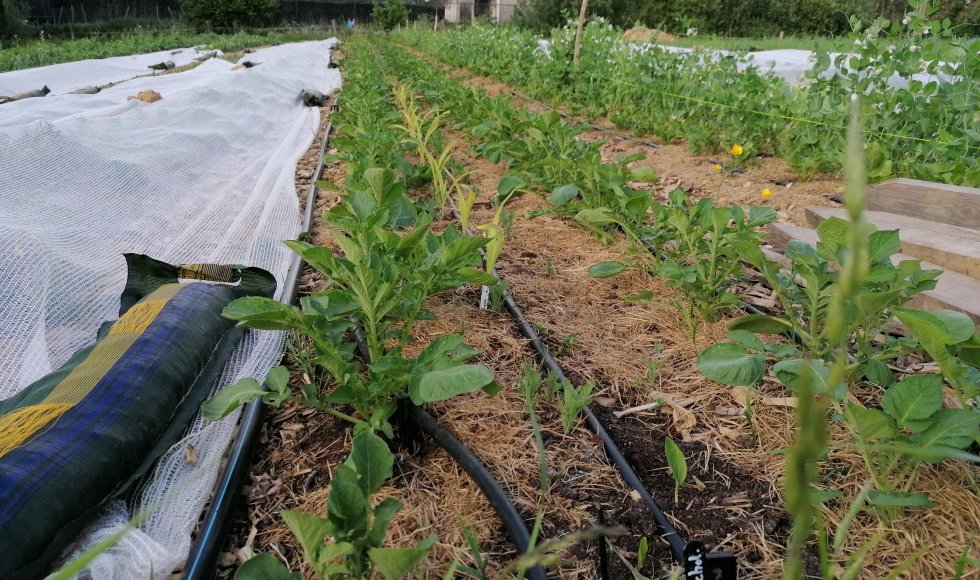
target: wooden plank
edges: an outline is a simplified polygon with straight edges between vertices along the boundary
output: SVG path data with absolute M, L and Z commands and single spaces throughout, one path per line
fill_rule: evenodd
M 881 230 L 899 230 L 902 252 L 939 265 L 945 269 L 962 273 L 980 279 L 980 231 L 932 221 L 883 212 L 869 211 L 864 213 L 866 220 Z M 847 220 L 846 209 L 808 207 L 805 211 L 808 222 L 815 226 L 832 215 Z
M 966 313 L 980 326 L 980 280 L 954 271 L 946 270 L 940 275 L 935 289 L 920 293 L 909 302 L 909 306 L 929 311 L 941 309 L 947 309 Z M 784 252 L 789 241 L 795 239 L 814 245 L 818 239 L 815 230 L 779 223 L 774 223 L 767 226 L 768 230 L 766 241 L 775 251 Z M 892 256 L 892 262 L 896 264 L 902 261 L 917 258 L 900 253 Z M 936 264 L 920 260 L 922 269 L 943 269 Z M 784 261 L 776 260 L 785 266 Z
M 901 178 L 873 185 L 868 188 L 868 210 L 881 211 L 940 222 L 964 228 L 980 229 L 980 189 Z

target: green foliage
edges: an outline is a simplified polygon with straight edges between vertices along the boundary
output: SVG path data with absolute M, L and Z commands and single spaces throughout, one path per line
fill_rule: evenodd
M 679 491 L 680 487 L 686 479 L 687 475 L 687 463 L 684 455 L 682 451 L 673 439 L 668 436 L 665 440 L 665 453 L 669 469 L 675 482 L 674 499 L 675 505 L 679 500 Z
M 394 434 L 389 421 L 399 399 L 409 399 L 418 405 L 481 389 L 493 394 L 498 388 L 489 369 L 464 362 L 478 353 L 455 334 L 437 337 L 412 360 L 403 355 L 418 320 L 434 317 L 424 308 L 428 297 L 465 285 L 494 283 L 495 278 L 480 269 L 480 248 L 488 243 L 486 238 L 465 235 L 452 226 L 437 234 L 431 229 L 432 219 L 405 195 L 405 184 L 390 166 L 399 163 L 397 129 L 384 122 L 397 117 L 385 95 L 380 71 L 370 67 L 364 75 L 348 74 L 344 109 L 335 119 L 340 130 L 335 143 L 348 163 L 347 187 L 339 202 L 322 217 L 339 251 L 300 241 L 286 242 L 307 264 L 321 272 L 330 285 L 324 291 L 302 298 L 298 307 L 259 297 L 237 300 L 228 305 L 222 314 L 248 327 L 266 330 L 290 330 L 307 338 L 313 350 L 313 361 L 333 383 L 332 391 L 321 393 L 321 385 L 310 383 L 292 387 L 284 375 L 274 371 L 267 382 L 268 392 L 259 391 L 256 381 L 245 380 L 225 389 L 205 405 L 208 415 L 216 418 L 231 411 L 237 404 L 257 397 L 274 406 L 292 400 L 355 423 L 357 428 Z M 367 356 L 354 357 L 358 343 L 354 329 L 362 332 Z M 357 412 L 350 416 L 336 409 L 337 405 L 352 405 Z M 363 119 L 363 112 L 378 112 L 377 119 Z M 349 58 L 353 67 L 358 57 Z
M 372 20 L 382 29 L 388 31 L 393 29 L 397 26 L 406 23 L 408 18 L 408 10 L 405 5 L 404 0 L 383 0 L 383 2 L 376 3 L 371 13 Z
M 389 523 L 403 506 L 399 501 L 389 497 L 372 507 L 372 497 L 391 475 L 394 457 L 383 440 L 368 430 L 354 436 L 351 452 L 346 461 L 335 469 L 328 496 L 326 518 L 292 510 L 282 512 L 282 516 L 302 547 L 305 559 L 319 579 L 369 579 L 376 570 L 387 580 L 396 580 L 405 576 L 420 562 L 437 538 L 433 535 L 412 548 L 382 547 Z M 295 578 L 277 559 L 267 554 L 259 554 L 243 564 L 236 573 L 236 580 L 284 579 Z
M 826 34 L 839 34 L 847 31 L 847 16 L 856 13 L 862 16 L 870 15 L 870 2 L 846 2 L 842 0 L 754 0 L 747 2 L 735 2 L 724 0 L 666 0 L 658 2 L 646 2 L 639 0 L 597 0 L 589 3 L 589 13 L 608 19 L 617 26 L 627 27 L 636 23 L 684 34 L 690 31 L 698 33 L 714 33 L 732 36 L 772 35 L 784 31 L 788 33 L 807 32 Z M 563 25 L 570 16 L 576 14 L 580 3 L 575 0 L 540 0 L 519 6 L 515 19 L 518 24 L 540 31 Z
M 194 26 L 200 29 L 231 29 L 241 27 L 251 27 L 267 25 L 275 21 L 279 14 L 281 3 L 277 0 L 178 0 L 181 12 L 181 17 Z
M 510 28 L 461 27 L 438 34 L 403 33 L 398 38 L 450 63 L 504 81 L 531 96 L 588 116 L 602 116 L 639 134 L 653 134 L 668 142 L 683 138 L 694 152 L 707 154 L 725 151 L 734 143 L 745 146 L 747 162 L 759 154 L 782 156 L 804 178 L 818 172 L 840 171 L 843 167 L 848 94 L 866 95 L 861 108 L 868 133 L 869 176 L 875 181 L 895 175 L 966 185 L 980 185 L 980 142 L 975 134 L 975 80 L 980 74 L 980 41 L 957 35 L 954 22 L 935 13 L 912 12 L 889 21 L 854 18 L 844 24 L 851 33 L 833 47 L 820 43 L 813 68 L 801 86 L 789 87 L 777 76 L 752 68 L 743 50 L 717 58 L 707 58 L 704 52 L 673 53 L 655 47 L 636 49 L 622 41 L 622 32 L 598 17 L 586 25 L 579 67 L 571 67 L 575 26 L 552 29 L 545 50 L 534 33 Z M 813 10 L 800 1 L 799 17 L 816 17 Z M 943 82 L 923 82 L 920 73 L 942 76 Z M 833 65 L 839 74 L 824 74 Z
M 591 401 L 591 395 L 594 388 L 594 381 L 589 381 L 580 387 L 575 387 L 570 381 L 566 380 L 562 382 L 561 401 L 561 415 L 563 431 L 567 434 L 570 433 L 583 410 Z
M 0 0 L 0 40 L 4 40 L 21 32 L 22 26 L 21 22 L 27 12 L 27 7 L 19 0 Z
M 40 40 L 31 43 L 3 48 L 0 52 L 0 72 L 10 71 L 93 58 L 102 58 L 201 45 L 224 51 L 235 51 L 250 47 L 281 44 L 285 42 L 322 39 L 325 33 L 292 33 L 270 32 L 261 34 L 244 32 L 232 34 L 188 34 L 166 31 L 158 34 L 136 33 L 108 38 L 83 38 L 61 41 Z

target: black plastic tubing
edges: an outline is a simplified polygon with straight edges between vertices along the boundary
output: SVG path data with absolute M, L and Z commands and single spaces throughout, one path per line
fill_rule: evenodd
M 430 437 L 452 457 L 473 480 L 487 498 L 502 521 L 509 535 L 521 554 L 526 553 L 530 547 L 530 536 L 522 519 L 503 488 L 490 473 L 483 463 L 461 442 L 447 430 L 431 415 L 419 406 L 405 405 L 405 418 Z M 543 567 L 535 566 L 528 570 L 527 577 L 533 580 L 548 580 Z
M 199 534 L 192 545 L 185 564 L 183 578 L 187 580 L 208 580 L 214 577 L 218 558 L 231 527 L 233 515 L 243 484 L 247 478 L 255 448 L 261 429 L 265 406 L 261 399 L 255 399 L 246 405 L 239 428 L 238 436 L 232 444 L 226 466 L 219 477 L 211 504 L 201 524 Z M 309 231 L 315 206 L 316 190 L 315 182 L 322 172 L 324 155 L 332 128 L 332 123 L 327 123 L 319 153 L 319 159 L 308 190 L 303 219 L 303 231 Z M 303 267 L 303 262 L 299 255 L 295 255 L 285 280 L 280 301 L 290 305 L 296 298 L 299 278 Z

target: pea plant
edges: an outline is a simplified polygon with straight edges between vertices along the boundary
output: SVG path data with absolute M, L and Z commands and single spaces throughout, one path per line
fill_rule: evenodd
M 761 154 L 781 156 L 802 176 L 842 170 L 848 112 L 846 95 L 864 94 L 862 111 L 868 136 L 868 176 L 875 181 L 895 175 L 974 186 L 980 184 L 976 130 L 975 82 L 980 64 L 980 41 L 959 36 L 948 19 L 940 19 L 940 2 L 913 0 L 903 20 L 851 21 L 852 34 L 831 50 L 818 50 L 801 85 L 790 86 L 772 73 L 754 68 L 745 53 L 674 52 L 652 45 L 623 41 L 622 32 L 600 18 L 591 19 L 584 29 L 580 65 L 572 67 L 575 21 L 555 29 L 545 38 L 512 27 L 464 26 L 436 34 L 405 31 L 394 34 L 395 41 L 413 46 L 444 62 L 501 80 L 535 97 L 593 117 L 606 117 L 622 128 L 653 134 L 668 142 L 682 138 L 696 153 L 720 152 L 733 142 L 746 146 L 746 160 Z

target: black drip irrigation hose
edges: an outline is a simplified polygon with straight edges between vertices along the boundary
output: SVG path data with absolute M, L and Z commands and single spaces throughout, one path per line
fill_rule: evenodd
M 501 520 L 508 534 L 520 553 L 525 554 L 531 548 L 530 535 L 523 520 L 500 483 L 496 480 L 482 461 L 460 441 L 439 423 L 437 419 L 421 407 L 415 405 L 406 400 L 401 400 L 398 405 L 397 416 L 400 420 L 428 435 L 453 458 L 477 485 Z M 354 334 L 360 356 L 366 361 L 370 362 L 370 355 L 360 327 L 355 325 Z M 526 577 L 532 580 L 549 580 L 545 571 L 541 566 L 534 566 L 528 569 Z
M 517 547 L 519 554 L 525 554 L 530 548 L 530 536 L 524 522 L 506 492 L 481 461 L 461 442 L 447 430 L 430 414 L 420 407 L 404 403 L 404 417 L 430 437 L 452 457 L 473 480 L 487 499 L 500 518 L 511 539 Z M 527 578 L 533 580 L 547 580 L 546 571 L 540 566 L 534 566 L 527 571 Z
M 703 543 L 697 540 L 685 541 L 670 523 L 665 514 L 644 485 L 638 475 L 589 406 L 585 406 L 581 413 L 589 429 L 601 439 L 607 455 L 620 472 L 627 484 L 639 494 L 657 526 L 663 539 L 667 542 L 673 559 L 685 569 L 684 578 L 694 580 L 716 579 L 721 580 L 735 580 L 738 575 L 737 561 L 734 555 L 725 551 L 709 552 Z M 568 380 L 560 365 L 517 304 L 509 290 L 504 287 L 502 294 L 504 307 L 514 320 L 521 334 L 528 339 L 540 363 L 561 382 Z M 455 202 L 450 197 L 449 201 L 457 220 L 460 216 Z M 500 282 L 504 280 L 495 268 L 492 273 Z M 468 234 L 474 235 L 471 229 Z
M 243 485 L 247 477 L 255 447 L 259 437 L 265 406 L 261 399 L 255 399 L 246 405 L 240 422 L 238 436 L 232 444 L 225 468 L 219 476 L 212 501 L 200 527 L 200 531 L 188 554 L 183 573 L 184 580 L 209 580 L 214 577 L 218 558 L 230 529 L 235 508 Z M 332 128 L 332 123 L 327 123 L 319 153 L 319 159 L 308 190 L 303 220 L 303 231 L 309 231 L 315 206 L 316 182 L 322 172 L 324 155 Z M 303 260 L 296 254 L 287 274 L 280 301 L 291 305 L 297 294 L 299 277 L 303 267 Z
M 582 412 L 588 426 L 602 441 L 607 455 L 620 472 L 627 484 L 639 494 L 658 527 L 662 538 L 668 543 L 673 560 L 685 568 L 685 577 L 693 580 L 711 578 L 730 580 L 737 578 L 737 562 L 735 556 L 728 552 L 709 552 L 703 543 L 695 540 L 685 542 L 668 520 L 663 511 L 645 487 L 637 474 L 590 407 L 586 406 Z M 504 306 L 514 319 L 520 331 L 529 341 L 539 360 L 545 368 L 563 382 L 568 379 L 563 371 L 509 292 L 504 290 Z

